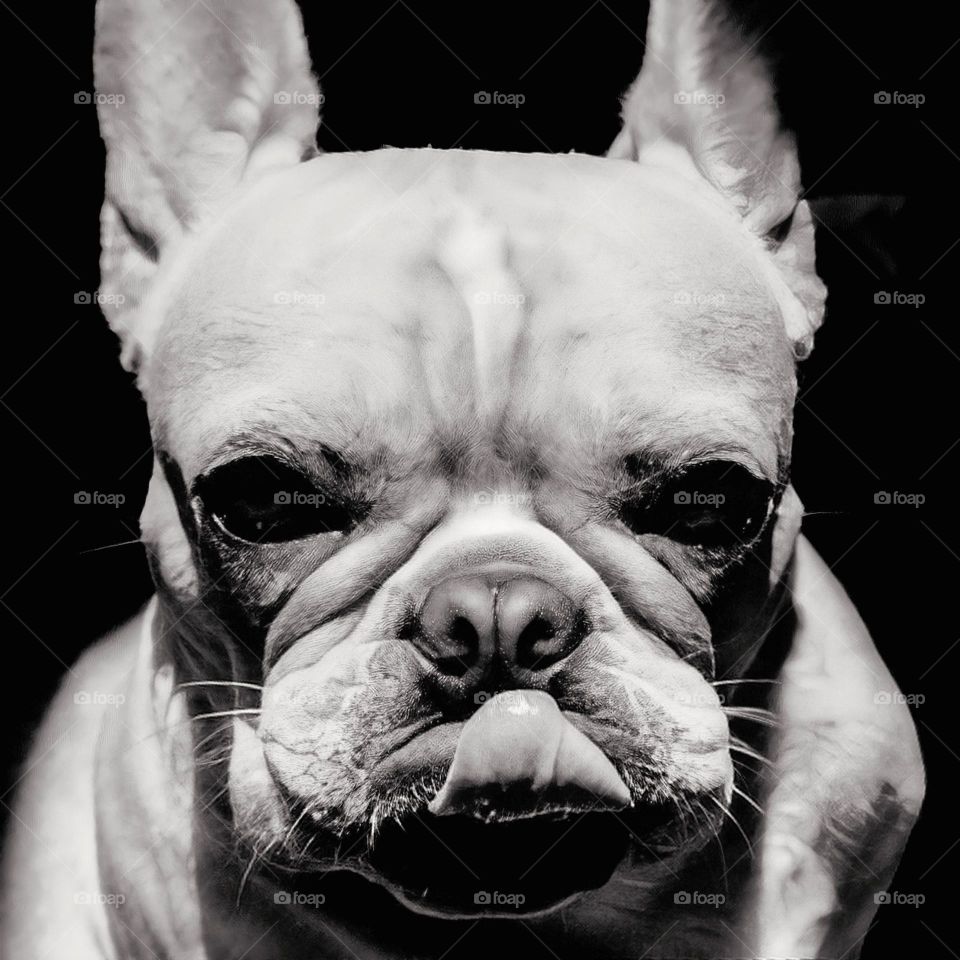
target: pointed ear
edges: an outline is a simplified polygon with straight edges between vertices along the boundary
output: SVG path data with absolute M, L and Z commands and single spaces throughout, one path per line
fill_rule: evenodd
M 800 357 L 810 352 L 814 332 L 822 320 L 825 290 L 814 269 L 813 222 L 806 202 L 800 200 L 801 188 L 797 154 L 793 136 L 782 130 L 772 84 L 765 63 L 712 0 L 652 0 L 642 70 L 623 100 L 623 128 L 607 154 L 612 157 L 634 159 L 704 179 L 734 207 L 748 228 L 767 245 L 790 291 L 784 307 L 786 324 Z
M 224 200 L 239 184 L 272 166 L 294 164 L 314 153 L 321 97 L 311 72 L 299 12 L 291 0 L 99 0 L 96 15 L 95 77 L 100 128 L 107 148 L 105 201 L 101 217 L 101 300 L 110 325 L 121 338 L 123 365 L 132 371 L 139 363 L 144 331 L 138 329 L 138 310 L 162 261 L 182 237 L 221 208 Z

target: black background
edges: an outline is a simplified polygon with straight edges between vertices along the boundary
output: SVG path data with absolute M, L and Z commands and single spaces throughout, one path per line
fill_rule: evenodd
M 830 288 L 827 319 L 812 357 L 803 364 L 793 474 L 807 509 L 806 533 L 849 590 L 904 692 L 924 697 L 914 709 L 930 777 L 925 811 L 892 889 L 926 895 L 923 907 L 882 906 L 863 955 L 958 956 L 960 939 L 950 919 L 960 861 L 960 828 L 953 799 L 960 758 L 952 678 L 960 662 L 960 633 L 955 624 L 960 548 L 954 514 L 960 434 L 954 415 L 960 370 L 954 277 L 960 265 L 960 224 L 950 210 L 960 169 L 960 135 L 954 120 L 960 46 L 956 35 L 921 5 L 778 0 L 736 6 L 774 61 L 783 113 L 799 137 L 802 169 L 812 200 L 871 193 L 898 198 L 864 235 L 832 214 L 818 236 L 818 265 Z M 135 612 L 151 591 L 136 525 L 151 467 L 145 412 L 97 306 L 74 303 L 76 293 L 96 291 L 103 154 L 93 106 L 74 104 L 74 93 L 91 90 L 93 3 L 79 1 L 56 9 L 0 3 L 6 45 L 5 172 L 0 188 L 6 264 L 4 344 L 7 367 L 2 384 L 5 530 L 0 615 L 5 655 L 3 768 L 14 782 L 30 733 L 65 667 L 97 636 Z M 618 129 L 618 98 L 642 59 L 645 3 L 601 2 L 538 7 L 513 3 L 432 7 L 419 2 L 322 4 L 305 1 L 303 8 L 314 63 L 327 97 L 319 144 L 329 151 L 370 149 L 386 145 L 603 153 Z M 524 94 L 522 108 L 474 104 L 478 90 Z M 77 490 L 122 493 L 122 507 L 75 505 Z M 922 107 L 874 103 L 876 91 L 922 93 Z M 879 290 L 924 295 L 920 307 L 874 304 Z M 876 504 L 878 491 L 923 495 L 919 507 Z

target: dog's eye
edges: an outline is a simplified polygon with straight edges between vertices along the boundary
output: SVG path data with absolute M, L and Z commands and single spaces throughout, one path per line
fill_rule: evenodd
M 233 461 L 218 468 L 198 480 L 194 493 L 207 517 L 230 536 L 253 543 L 274 543 L 294 540 L 318 534 L 347 530 L 358 520 L 356 511 L 335 496 L 316 487 L 303 473 L 270 456 L 253 456 Z
M 753 539 L 763 527 L 772 503 L 774 485 L 753 475 L 743 466 L 727 461 L 713 461 L 699 464 L 647 486 L 637 496 L 624 502 L 621 507 L 621 519 L 636 534 L 656 534 L 684 544 L 716 549 L 732 549 Z

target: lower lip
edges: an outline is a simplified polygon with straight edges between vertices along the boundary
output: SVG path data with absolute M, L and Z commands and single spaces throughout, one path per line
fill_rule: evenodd
M 465 817 L 433 817 L 426 813 L 383 827 L 369 856 L 368 864 L 405 904 L 421 912 L 467 917 L 480 914 L 527 915 L 552 909 L 581 893 L 604 885 L 627 853 L 630 832 L 614 818 L 602 813 L 488 824 Z
M 365 859 L 370 872 L 410 908 L 424 913 L 466 917 L 480 915 L 518 916 L 551 910 L 584 892 L 604 885 L 623 861 L 636 836 L 671 818 L 675 810 L 639 807 L 618 816 L 602 812 L 545 814 L 512 822 L 486 823 L 473 818 L 457 816 L 435 817 L 425 811 L 382 826 L 373 848 Z M 376 766 L 373 776 L 385 793 L 405 779 L 428 770 L 446 773 L 464 724 L 451 721 L 415 734 Z

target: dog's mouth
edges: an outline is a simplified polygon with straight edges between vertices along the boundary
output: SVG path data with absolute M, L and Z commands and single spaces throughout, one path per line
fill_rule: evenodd
M 619 767 L 560 710 L 551 696 L 535 691 L 511 691 L 486 702 L 466 723 L 447 723 L 419 734 L 389 756 L 374 773 L 382 801 L 369 823 L 333 830 L 320 814 L 304 809 L 293 845 L 312 848 L 318 871 L 351 870 L 386 887 L 405 905 L 418 912 L 456 917 L 528 915 L 548 911 L 607 883 L 621 864 L 648 870 L 715 830 L 709 816 L 693 826 L 683 813 L 691 808 L 690 800 L 651 785 L 639 788 L 634 771 Z
M 519 798 L 506 794 L 510 818 L 484 821 L 468 815 L 437 816 L 424 809 L 384 822 L 371 843 L 362 831 L 343 833 L 326 838 L 337 850 L 305 873 L 297 870 L 296 889 L 327 891 L 329 871 L 347 870 L 388 889 L 405 906 L 418 913 L 455 918 L 486 916 L 515 917 L 547 913 L 607 884 L 621 868 L 650 881 L 671 868 L 672 858 L 682 851 L 699 849 L 717 828 L 708 816 L 693 826 L 683 815 L 684 802 L 674 799 L 642 801 L 621 812 L 597 810 L 550 811 L 515 817 Z M 304 827 L 300 842 L 324 842 Z
M 437 816 L 425 809 L 383 822 L 372 842 L 359 829 L 326 838 L 337 850 L 306 873 L 297 870 L 296 888 L 305 892 L 314 882 L 320 892 L 328 888 L 327 873 L 343 869 L 358 874 L 390 891 L 400 902 L 415 912 L 444 917 L 527 916 L 552 911 L 589 891 L 605 886 L 621 866 L 652 873 L 690 841 L 689 824 L 680 825 L 679 805 L 673 800 L 641 802 L 622 812 L 573 809 L 567 812 L 549 811 L 516 817 L 521 800 L 507 792 L 505 798 L 510 811 L 509 818 L 484 821 L 465 814 Z M 304 825 L 300 842 L 325 844 Z
M 402 901 L 416 911 L 456 916 L 495 915 L 529 915 L 554 909 L 582 893 L 604 886 L 627 856 L 638 817 L 632 815 L 633 827 L 623 818 L 608 812 L 548 813 L 525 819 L 488 823 L 466 816 L 436 817 L 428 813 L 387 824 L 371 849 L 367 865 Z M 676 813 L 663 805 L 652 805 L 642 813 L 651 831 L 665 824 Z

